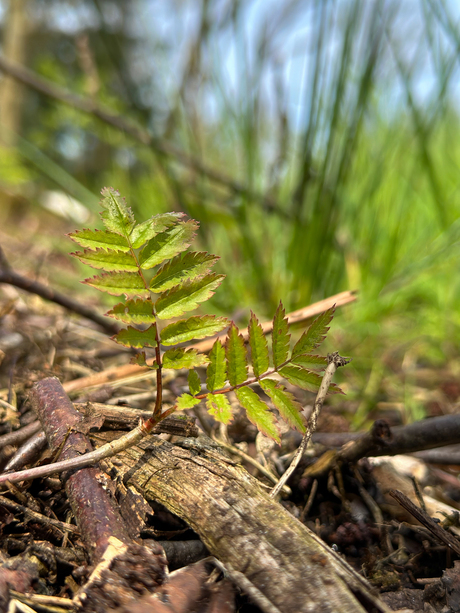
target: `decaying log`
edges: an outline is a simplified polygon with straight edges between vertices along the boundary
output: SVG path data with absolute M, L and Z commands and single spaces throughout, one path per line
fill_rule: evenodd
M 260 483 L 245 470 L 214 450 L 203 448 L 184 449 L 152 436 L 118 455 L 117 470 L 121 471 L 126 482 L 135 486 L 148 499 L 155 499 L 184 520 L 198 533 L 211 554 L 237 572 L 242 573 L 283 613 L 311 613 L 319 610 L 323 613 L 361 613 L 365 611 L 388 612 L 387 608 L 373 593 L 368 583 L 313 533 L 290 514 L 277 502 L 271 499 Z

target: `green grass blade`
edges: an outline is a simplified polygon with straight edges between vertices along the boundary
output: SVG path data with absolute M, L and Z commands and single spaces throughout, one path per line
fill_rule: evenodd
M 267 341 L 262 328 L 252 310 L 248 329 L 249 335 L 249 341 L 251 349 L 251 358 L 253 370 L 256 377 L 259 377 L 267 371 L 269 367 L 269 357 Z
M 161 332 L 161 340 L 162 344 L 168 346 L 190 341 L 196 339 L 201 339 L 216 334 L 228 326 L 230 322 L 226 318 L 207 315 L 205 316 L 196 316 L 175 322 L 165 327 Z
M 276 426 L 276 419 L 267 406 L 251 388 L 246 387 L 235 390 L 235 392 L 238 400 L 242 407 L 245 408 L 248 418 L 263 434 L 279 443 L 280 439 L 278 428 Z
M 233 322 L 229 330 L 226 345 L 227 370 L 229 383 L 233 386 L 241 384 L 245 382 L 248 375 L 248 371 L 246 351 L 244 344 L 244 340 L 235 324 Z
M 155 304 L 155 308 L 158 318 L 163 319 L 168 319 L 180 316 L 185 312 L 195 310 L 198 306 L 198 304 L 207 300 L 214 294 L 214 290 L 219 286 L 224 278 L 224 275 L 217 275 L 213 273 L 193 281 L 186 281 L 180 285 L 172 288 L 161 295 Z
M 301 417 L 302 405 L 295 399 L 294 395 L 287 391 L 275 380 L 265 378 L 260 381 L 260 384 L 265 393 L 270 397 L 274 405 L 278 410 L 284 420 L 288 423 L 290 427 L 294 428 L 303 433 L 306 429 Z
M 189 247 L 192 242 L 199 224 L 193 220 L 185 222 L 180 222 L 171 229 L 157 235 L 149 241 L 140 253 L 139 258 L 140 265 L 144 269 L 150 269 L 166 260 L 171 258 L 184 251 Z
M 207 376 L 206 385 L 208 390 L 212 392 L 219 389 L 223 388 L 227 379 L 226 369 L 225 350 L 220 340 L 217 338 L 208 356 L 210 361 L 207 370 Z

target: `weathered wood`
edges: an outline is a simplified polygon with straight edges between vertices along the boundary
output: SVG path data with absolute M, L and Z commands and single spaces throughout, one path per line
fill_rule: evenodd
M 242 573 L 283 613 L 311 613 L 318 610 L 324 613 L 361 613 L 365 611 L 386 612 L 390 610 L 372 593 L 369 584 L 340 557 L 332 551 L 313 533 L 284 509 L 278 502 L 271 500 L 258 481 L 245 470 L 214 450 L 197 447 L 185 450 L 153 436 L 116 457 L 124 463 L 121 468 L 125 481 L 139 489 L 147 499 L 155 499 L 184 520 L 198 533 L 210 552 L 225 564 Z

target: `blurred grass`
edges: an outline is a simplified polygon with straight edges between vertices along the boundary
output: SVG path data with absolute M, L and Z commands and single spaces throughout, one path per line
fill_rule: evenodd
M 37 201 L 39 192 L 57 185 L 95 211 L 93 196 L 103 185 L 112 185 L 125 195 L 140 219 L 168 209 L 182 210 L 200 221 L 199 247 L 222 256 L 218 268 L 229 276 L 213 300 L 213 308 L 246 323 L 250 307 L 264 318 L 271 318 L 281 297 L 288 311 L 346 289 L 360 289 L 359 302 L 336 316 L 330 346 L 355 357 L 350 372 L 359 406 L 354 425 L 362 424 L 390 367 L 401 366 L 409 350 L 413 363 L 441 365 L 457 358 L 460 318 L 460 280 L 457 272 L 460 241 L 460 197 L 459 193 L 460 121 L 456 100 L 460 30 L 449 1 L 412 0 L 408 2 L 347 0 L 274 3 L 251 22 L 252 3 L 232 2 L 220 13 L 216 2 L 190 3 L 196 14 L 196 27 L 187 39 L 185 60 L 175 76 L 164 74 L 165 87 L 151 111 L 155 137 L 173 144 L 247 188 L 239 193 L 152 147 L 145 147 L 92 117 L 48 100 L 42 107 L 40 124 L 32 125 L 30 116 L 15 150 L 15 191 L 25 171 L 32 203 Z M 45 54 L 34 61 L 35 70 L 75 92 L 85 93 L 85 72 L 71 76 L 57 58 Z M 144 120 L 133 95 L 117 95 L 114 78 L 101 78 L 98 99 L 121 115 Z M 67 132 L 91 142 L 88 165 L 64 157 L 57 136 Z M 420 408 L 403 386 L 400 396 L 407 395 L 407 420 L 421 415 Z M 0 167 L 0 187 L 8 184 L 8 166 Z M 127 87 L 119 60 L 111 68 Z M 428 64 L 433 82 L 420 88 Z M 307 35 L 294 35 L 297 20 Z M 157 58 L 161 67 L 167 59 L 167 50 Z M 290 75 L 301 76 L 301 83 L 293 85 Z M 71 249 L 59 239 L 58 251 Z

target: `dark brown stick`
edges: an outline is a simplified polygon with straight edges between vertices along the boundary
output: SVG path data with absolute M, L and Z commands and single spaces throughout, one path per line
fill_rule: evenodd
M 401 492 L 397 490 L 390 490 L 389 494 L 416 519 L 423 525 L 437 538 L 460 556 L 460 542 L 453 536 L 439 525 L 422 509 L 413 504 L 411 500 Z
M 153 149 L 160 154 L 173 158 L 181 164 L 206 177 L 215 183 L 223 185 L 232 192 L 262 202 L 264 208 L 285 216 L 286 214 L 275 201 L 265 195 L 254 192 L 249 188 L 216 170 L 209 167 L 196 158 L 190 155 L 168 142 L 155 138 L 145 129 L 103 107 L 92 99 L 82 97 L 54 84 L 22 66 L 8 60 L 0 55 L 0 70 L 22 83 L 48 97 L 61 102 L 95 117 L 128 135 L 136 141 Z
M 107 320 L 104 316 L 100 315 L 92 309 L 79 302 L 36 281 L 34 281 L 15 272 L 10 269 L 6 270 L 0 268 L 0 282 L 14 286 L 53 302 L 94 322 L 100 326 L 108 333 L 112 335 L 119 331 L 119 327 Z
M 83 539 L 93 560 L 98 561 L 107 547 L 109 537 L 113 536 L 127 545 L 131 540 L 112 500 L 103 486 L 104 474 L 97 468 L 86 468 L 69 475 L 66 480 L 66 490 Z M 51 449 L 54 452 L 58 450 L 67 436 L 61 456 L 62 460 L 74 458 L 92 450 L 92 446 L 84 434 L 74 430 L 82 427 L 82 417 L 69 400 L 57 378 L 46 378 L 33 386 L 30 397 L 32 404 L 39 418 Z

